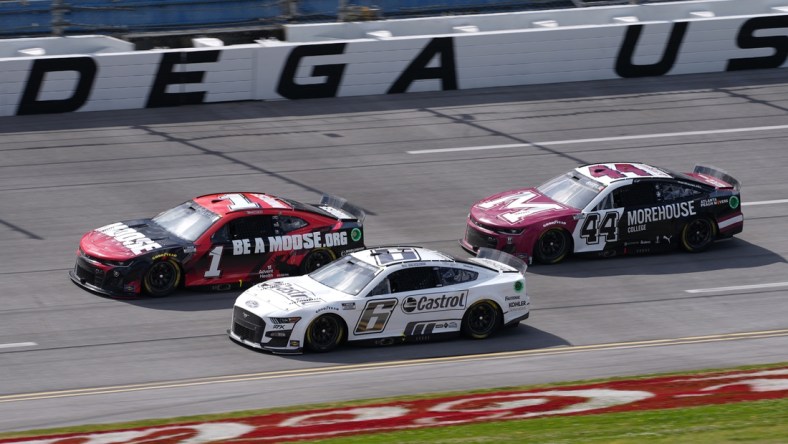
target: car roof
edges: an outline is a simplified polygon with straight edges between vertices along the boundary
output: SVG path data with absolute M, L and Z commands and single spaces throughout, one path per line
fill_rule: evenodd
M 265 193 L 249 192 L 228 192 L 202 195 L 192 199 L 197 204 L 221 216 L 232 213 L 253 211 L 257 213 L 279 213 L 285 211 L 307 212 L 334 219 L 338 218 L 325 210 L 310 204 L 302 203 L 291 199 L 287 199 Z
M 416 246 L 386 246 L 382 247 L 376 247 L 352 253 L 352 256 L 374 266 L 384 268 L 408 262 L 456 262 L 453 257 L 443 253 L 425 248 Z
M 585 177 L 601 183 L 606 186 L 616 182 L 636 178 L 676 178 L 673 173 L 665 169 L 647 164 L 638 162 L 612 162 L 610 163 L 597 163 L 582 165 L 575 168 L 575 172 Z

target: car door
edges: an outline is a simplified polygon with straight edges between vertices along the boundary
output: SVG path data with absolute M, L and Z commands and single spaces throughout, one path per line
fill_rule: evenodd
M 630 185 L 619 188 L 613 192 L 614 201 L 625 210 L 619 224 L 619 233 L 624 246 L 634 253 L 650 251 L 654 249 L 655 240 L 665 235 L 671 235 L 674 231 L 675 219 L 671 215 L 672 207 L 667 209 L 659 190 L 658 181 L 650 180 L 646 181 L 635 181 Z
M 200 267 L 204 270 L 203 277 L 208 281 L 219 283 L 241 283 L 257 280 L 260 274 L 266 272 L 262 268 L 269 256 L 268 251 L 267 239 L 275 233 L 271 215 L 241 215 L 227 221 L 213 233 L 210 239 L 211 244 L 208 254 L 201 259 Z
M 456 330 L 468 304 L 468 290 L 460 283 L 453 283 L 444 287 L 445 280 L 440 273 L 443 267 L 427 265 L 427 266 L 407 267 L 392 273 L 389 277 L 391 292 L 399 301 L 399 307 L 393 311 L 389 332 L 399 335 L 412 336 L 428 335 L 435 332 L 437 326 L 448 328 L 450 322 Z

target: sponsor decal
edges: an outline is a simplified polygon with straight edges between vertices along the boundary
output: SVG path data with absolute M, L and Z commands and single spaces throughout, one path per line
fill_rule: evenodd
M 260 270 L 258 275 L 260 279 L 269 279 L 273 278 L 274 270 L 272 265 L 269 265 L 265 268 Z
M 435 320 L 431 321 L 421 321 L 408 323 L 403 333 L 406 336 L 416 336 L 429 335 L 433 333 L 436 333 L 435 330 L 457 330 L 459 326 L 458 322 L 454 320 Z M 436 332 L 440 334 L 445 332 Z
M 700 207 L 708 207 L 725 204 L 729 202 L 729 200 L 727 199 L 719 199 L 715 197 L 714 198 L 702 199 L 700 202 Z
M 316 314 L 328 311 L 339 311 L 340 309 L 336 307 L 330 306 L 326 306 L 316 310 Z
M 516 295 L 512 296 L 506 296 L 505 299 L 506 301 L 519 300 L 521 299 L 521 296 L 519 295 Z
M 656 222 L 690 216 L 696 214 L 695 201 L 670 204 L 635 210 L 626 211 L 627 225 L 631 227 L 637 225 L 642 225 L 653 222 Z M 641 231 L 639 228 L 637 231 Z
M 402 310 L 407 314 L 412 314 L 439 311 L 460 309 L 465 308 L 467 292 L 460 292 L 462 293 L 451 295 L 443 294 L 439 296 L 437 295 L 426 295 L 419 297 L 412 296 L 405 298 L 402 304 Z
M 284 296 L 299 306 L 309 305 L 322 302 L 322 300 L 314 296 L 314 294 L 300 287 L 288 282 L 274 282 L 263 284 L 262 288 L 265 289 L 270 290 Z
M 335 247 L 348 245 L 347 232 L 330 232 L 326 233 L 316 232 L 302 234 L 275 236 L 270 236 L 266 238 L 242 239 L 233 240 L 233 255 L 238 255 L 259 254 L 271 252 L 277 252 L 319 248 L 324 247 Z
M 555 220 L 546 223 L 541 226 L 543 227 L 547 227 L 558 224 L 559 225 L 566 225 L 566 222 L 561 220 Z
M 289 342 L 289 346 L 292 347 L 300 347 L 300 341 L 296 340 L 292 340 Z
M 260 305 L 259 304 L 257 301 L 253 300 L 247 300 L 246 302 L 245 300 L 245 305 L 251 308 L 256 308 Z M 244 313 L 245 315 L 247 314 L 245 313 Z
M 170 253 L 160 253 L 162 254 L 158 254 L 152 257 L 152 260 L 156 260 L 166 258 L 176 258 L 177 256 L 176 254 Z
M 356 305 L 355 302 L 352 302 L 348 303 L 342 303 L 342 309 L 345 310 L 354 310 L 356 309 Z
M 320 206 L 318 207 L 330 214 L 339 219 L 351 219 L 354 217 L 353 216 L 337 208 L 329 206 Z
M 729 200 L 729 204 L 730 208 L 735 209 L 737 209 L 738 208 L 740 204 L 740 200 L 738 196 L 731 196 Z
M 508 304 L 509 308 L 513 308 L 526 307 L 529 305 L 529 301 L 524 300 L 522 301 L 517 301 L 511 302 Z
M 353 228 L 351 231 L 351 240 L 355 242 L 358 242 L 362 237 L 362 231 L 358 228 Z
M 524 282 L 520 280 L 521 281 L 516 281 L 513 286 L 515 291 L 517 292 L 521 292 L 524 288 L 525 286 Z M 519 299 L 519 296 L 516 297 Z
M 143 234 L 131 228 L 120 222 L 97 228 L 96 231 L 111 237 L 120 243 L 136 255 L 162 247 L 161 245 L 148 238 Z

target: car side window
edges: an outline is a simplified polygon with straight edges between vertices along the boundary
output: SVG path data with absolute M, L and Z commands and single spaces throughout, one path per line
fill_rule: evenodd
M 280 215 L 280 216 L 275 217 L 274 225 L 278 227 L 282 234 L 285 234 L 290 232 L 304 227 L 308 225 L 306 221 L 300 218 L 293 216 L 284 216 Z
M 678 183 L 666 182 L 659 182 L 655 184 L 657 198 L 659 202 L 670 202 L 693 198 L 701 194 L 701 190 L 688 187 Z
M 441 267 L 437 269 L 440 279 L 440 286 L 446 286 L 469 282 L 474 280 L 478 277 L 478 273 L 473 271 L 449 267 Z
M 435 267 L 415 267 L 396 271 L 391 274 L 389 278 L 392 293 L 403 292 L 433 288 L 438 287 L 438 281 Z
M 615 207 L 627 207 L 652 205 L 657 203 L 657 194 L 653 183 L 645 181 L 643 182 L 637 182 L 630 185 L 619 188 L 614 191 L 614 203 Z
M 593 211 L 597 211 L 611 209 L 616 208 L 614 204 L 614 200 L 613 195 L 615 194 L 611 192 L 595 207 Z
M 392 292 L 390 282 L 388 278 L 386 278 L 373 288 L 366 296 L 373 296 L 389 294 Z
M 265 237 L 274 234 L 271 218 L 268 216 L 250 216 L 243 217 L 233 220 L 228 223 L 228 235 L 230 240 L 239 239 L 250 239 L 258 237 Z

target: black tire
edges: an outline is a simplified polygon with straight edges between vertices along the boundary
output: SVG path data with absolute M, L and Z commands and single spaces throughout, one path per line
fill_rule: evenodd
M 570 252 L 572 248 L 572 242 L 570 237 L 564 229 L 554 228 L 543 233 L 535 243 L 533 254 L 536 261 L 543 264 L 556 264 L 563 260 Z
M 143 285 L 147 294 L 154 297 L 161 297 L 169 295 L 179 286 L 181 278 L 181 269 L 177 262 L 173 260 L 161 260 L 153 263 L 146 272 L 143 279 Z
M 318 249 L 309 253 L 304 259 L 301 264 L 303 274 L 310 273 L 327 264 L 333 261 L 336 258 L 331 250 L 323 249 Z
M 689 252 L 700 252 L 706 250 L 714 240 L 716 236 L 716 227 L 714 223 L 707 218 L 697 218 L 688 222 L 683 228 L 681 232 L 681 244 L 684 249 Z
M 497 305 L 491 301 L 487 300 L 481 300 L 471 305 L 466 311 L 462 320 L 461 329 L 464 336 L 475 339 L 485 339 L 499 329 L 502 321 L 502 315 Z
M 334 315 L 322 315 L 312 321 L 307 329 L 305 336 L 305 344 L 308 349 L 315 352 L 327 352 L 332 350 L 342 343 L 345 336 L 345 326 L 343 321 L 338 317 Z

